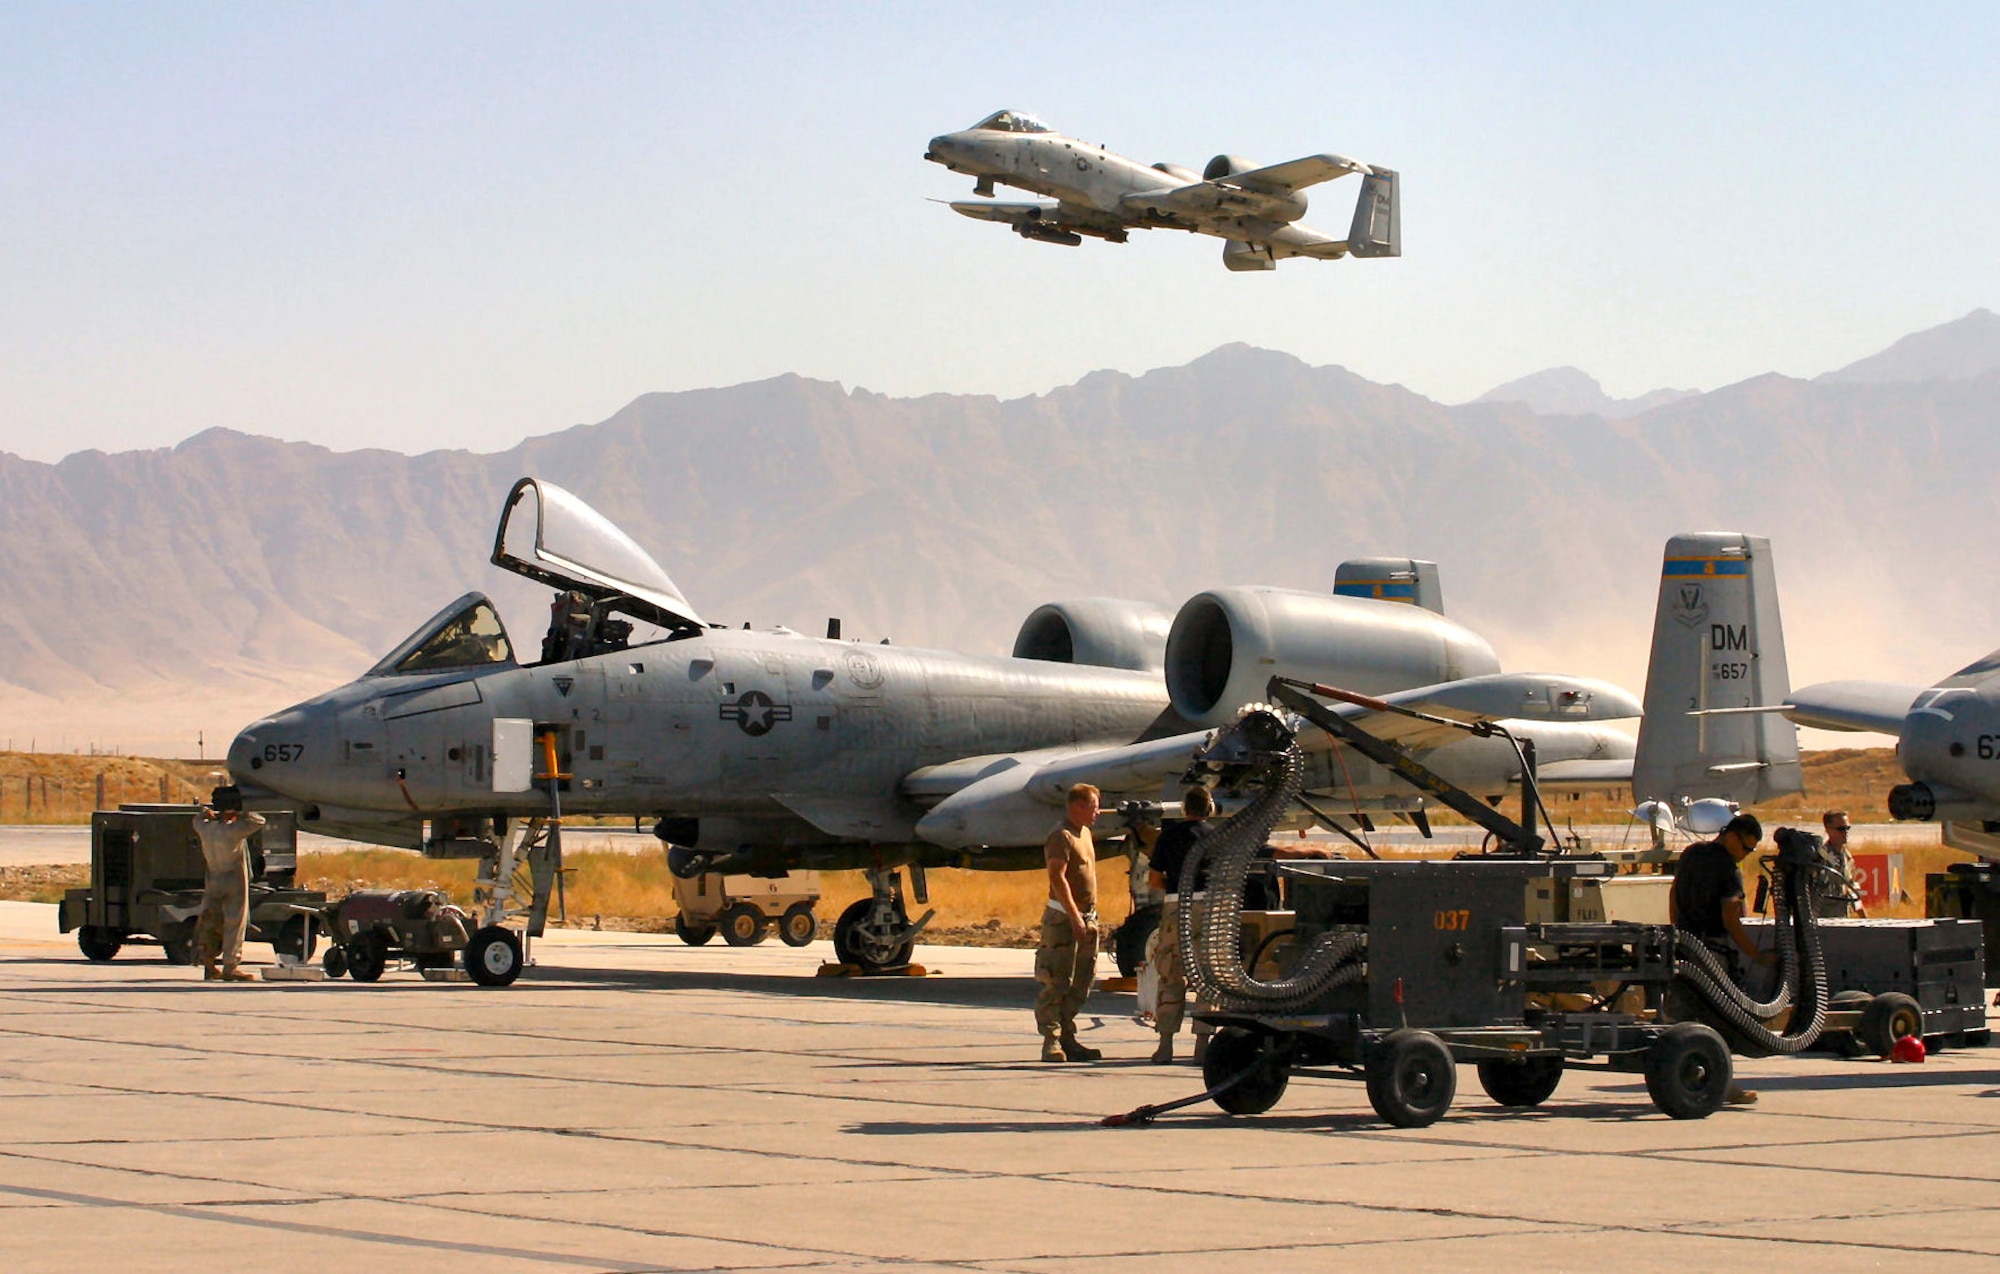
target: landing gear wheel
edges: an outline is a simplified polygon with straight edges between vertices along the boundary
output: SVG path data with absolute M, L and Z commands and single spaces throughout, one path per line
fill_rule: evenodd
M 1456 1066 L 1451 1052 L 1438 1037 L 1426 1031 L 1406 1028 L 1389 1033 L 1369 1054 L 1366 1064 L 1366 1085 L 1372 1108 L 1387 1122 L 1397 1127 L 1412 1128 L 1428 1126 L 1447 1113 L 1456 1091 Z
M 695 946 L 705 945 L 716 935 L 716 929 L 690 923 L 684 915 L 676 915 L 674 922 L 675 932 L 686 945 Z
M 285 921 L 279 928 L 272 942 L 274 954 L 294 956 L 302 961 L 310 961 L 317 946 L 317 926 L 309 929 L 305 915 L 294 915 Z
M 1899 993 L 1886 993 L 1874 997 L 1862 1011 L 1854 1032 L 1855 1038 L 1864 1049 L 1878 1057 L 1886 1058 L 1893 1052 L 1897 1040 L 1905 1036 L 1923 1036 L 1923 1015 L 1919 1003 L 1910 996 Z
M 340 979 L 347 974 L 349 967 L 346 948 L 338 942 L 330 942 L 322 956 L 322 968 L 329 979 Z
M 1156 904 L 1137 909 L 1114 931 L 1112 944 L 1116 965 L 1122 977 L 1136 977 L 1144 961 L 1147 942 L 1160 924 L 1163 908 Z
M 111 931 L 100 927 L 86 925 L 77 929 L 77 941 L 81 953 L 91 962 L 107 962 L 113 959 L 122 947 L 122 938 Z
M 523 967 L 524 959 L 520 940 L 512 930 L 499 926 L 487 926 L 474 933 L 464 951 L 465 968 L 475 982 L 483 986 L 507 986 L 517 979 Z
M 858 965 L 866 971 L 876 972 L 909 964 L 914 942 L 897 942 L 896 938 L 908 928 L 907 916 L 900 901 L 879 904 L 873 897 L 856 901 L 843 911 L 835 927 L 834 941 L 837 957 L 843 963 Z
M 355 982 L 371 983 L 379 981 L 386 969 L 388 955 L 386 943 L 373 932 L 363 932 L 349 941 L 346 950 L 346 961 L 349 974 Z
M 801 902 L 793 905 L 785 911 L 778 924 L 779 935 L 785 944 L 794 947 L 803 947 L 809 945 L 817 935 L 817 921 L 811 904 Z
M 721 933 L 727 945 L 742 947 L 757 945 L 763 941 L 768 932 L 764 916 L 760 909 L 752 905 L 740 903 L 731 906 L 721 914 Z
M 1477 1063 L 1477 1072 L 1482 1088 L 1495 1102 L 1505 1107 L 1528 1108 L 1539 1106 L 1551 1096 L 1561 1082 L 1564 1066 L 1563 1057 L 1551 1055 L 1506 1059 L 1487 1059 Z
M 1722 1036 L 1706 1024 L 1686 1022 L 1670 1026 L 1649 1048 L 1643 1061 L 1646 1086 L 1655 1106 L 1673 1119 L 1703 1119 L 1717 1111 L 1727 1099 L 1733 1077 L 1733 1062 Z
M 1232 1115 L 1259 1115 L 1276 1105 L 1288 1085 L 1289 1061 L 1275 1037 L 1230 1026 L 1213 1036 L 1202 1058 L 1203 1081 L 1210 1088 L 1247 1071 L 1251 1074 L 1212 1099 L 1219 1108 Z

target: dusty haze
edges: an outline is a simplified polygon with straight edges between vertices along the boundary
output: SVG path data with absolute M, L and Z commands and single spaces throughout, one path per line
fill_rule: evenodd
M 1440 561 L 1448 611 L 1491 638 L 1508 668 L 1554 667 L 1641 687 L 1661 543 L 1676 530 L 1735 528 L 1773 537 L 1795 682 L 1860 675 L 1928 682 L 2000 644 L 2000 607 L 1993 599 L 1994 530 L 2000 519 L 2000 321 L 1981 311 L 1813 382 L 1770 375 L 1630 413 L 1560 415 L 1515 401 L 1443 405 L 1400 388 L 1242 345 L 1138 377 L 1103 371 L 1046 394 L 1013 400 L 945 395 L 902 400 L 791 376 L 717 390 L 643 396 L 606 421 L 535 438 L 503 453 L 339 451 L 215 430 L 163 451 L 76 454 L 53 466 L 0 455 L 0 734 L 20 748 L 105 748 L 192 755 L 199 730 L 211 755 L 247 720 L 351 677 L 459 592 L 483 587 L 501 602 L 517 644 L 533 649 L 545 614 L 543 591 L 485 566 L 498 504 L 514 478 L 535 473 L 578 491 L 652 551 L 711 622 L 783 624 L 814 634 L 838 614 L 848 636 L 1004 654 L 1021 619 L 1042 601 L 1097 593 L 1177 603 L 1202 587 L 1246 581 L 1324 590 L 1344 556 L 1396 553 Z

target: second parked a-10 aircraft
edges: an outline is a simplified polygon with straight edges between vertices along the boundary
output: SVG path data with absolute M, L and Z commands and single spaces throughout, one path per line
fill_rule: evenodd
M 1041 607 L 1028 618 L 1011 657 L 978 656 L 708 625 L 646 552 L 579 498 L 552 484 L 527 477 L 506 495 L 492 562 L 560 590 L 539 657 L 521 658 L 487 597 L 473 592 L 453 602 L 357 681 L 245 727 L 230 749 L 230 768 L 253 806 L 296 808 L 306 831 L 489 861 L 484 877 L 504 877 L 517 839 L 560 798 L 563 813 L 650 817 L 680 872 L 778 873 L 797 867 L 865 869 L 875 890 L 835 926 L 841 957 L 871 968 L 902 963 L 926 918 L 909 920 L 900 869 L 909 868 L 921 904 L 926 866 L 1033 867 L 1072 782 L 1096 783 L 1108 799 L 1173 800 L 1192 753 L 1283 673 L 1463 721 L 1497 721 L 1536 745 L 1543 775 L 1570 787 L 1631 781 L 1633 742 L 1599 723 L 1640 712 L 1632 696 L 1604 682 L 1557 674 L 1504 673 L 1486 641 L 1443 616 L 1435 566 L 1394 558 L 1344 564 L 1331 594 L 1263 587 L 1225 587 L 1195 595 L 1173 617 L 1149 604 L 1100 598 Z M 1313 741 L 1305 792 L 1320 808 L 1297 819 L 1365 828 L 1372 815 L 1424 820 L 1424 797 L 1360 756 L 1337 756 L 1325 737 Z M 1521 779 L 1521 758 L 1508 741 L 1345 707 L 1463 788 L 1496 801 Z M 510 980 L 518 941 L 483 944 L 496 980 Z M 1720 594 L 1709 604 L 1717 623 L 1737 600 Z
M 1222 259 L 1230 271 L 1269 271 L 1283 258 L 1391 257 L 1400 255 L 1398 176 L 1394 171 L 1333 154 L 1317 154 L 1266 167 L 1228 154 L 1214 156 L 1202 173 L 1167 163 L 1148 165 L 1057 132 L 1027 113 L 1002 109 L 968 129 L 933 137 L 924 158 L 975 178 L 976 200 L 951 202 L 950 207 L 968 217 L 1007 224 L 1026 239 L 1075 246 L 1087 235 L 1122 244 L 1132 229 L 1163 228 L 1213 235 L 1226 240 Z M 1299 223 L 1307 208 L 1304 188 L 1356 173 L 1363 178 L 1347 239 L 1336 239 Z M 1047 201 L 1011 202 L 991 199 L 996 182 L 1044 196 Z

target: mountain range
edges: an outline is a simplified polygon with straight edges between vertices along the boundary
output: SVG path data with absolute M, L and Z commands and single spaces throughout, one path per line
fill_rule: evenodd
M 1773 537 L 1796 681 L 1847 675 L 1930 680 L 2000 644 L 2000 611 L 1991 588 L 2000 499 L 2000 318 L 1983 309 L 1811 382 L 1768 374 L 1706 393 L 1668 391 L 1621 403 L 1573 368 L 1541 373 L 1454 407 L 1332 367 L 1241 345 L 1139 376 L 1100 371 L 1042 395 L 891 397 L 791 375 L 722 389 L 644 395 L 613 416 L 492 453 L 348 451 L 211 429 L 168 450 L 74 454 L 53 465 L 0 454 L 0 731 L 11 743 L 193 752 L 198 729 L 209 749 L 250 718 L 357 674 L 430 614 L 470 587 L 493 593 L 522 647 L 533 648 L 546 612 L 542 591 L 485 565 L 501 498 L 523 473 L 562 483 L 599 507 L 659 559 L 707 620 L 817 630 L 839 615 L 849 637 L 1005 653 L 1018 623 L 1040 602 L 1089 594 L 1146 598 L 1172 607 L 1203 587 L 1245 581 L 1324 590 L 1342 558 L 1390 553 L 1438 560 L 1449 611 L 1491 638 L 1509 668 L 1557 667 L 1641 686 L 1662 541 L 1676 530 L 1735 528 Z

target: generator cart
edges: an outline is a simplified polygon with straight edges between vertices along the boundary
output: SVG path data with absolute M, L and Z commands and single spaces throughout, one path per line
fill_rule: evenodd
M 786 944 L 802 948 L 816 938 L 818 922 L 813 910 L 822 893 L 818 871 L 796 870 L 777 877 L 708 873 L 687 877 L 671 875 L 678 912 L 675 919 L 675 932 L 688 945 L 703 945 L 719 932 L 731 946 L 751 946 L 762 942 L 775 930 Z
M 107 961 L 135 941 L 160 944 L 169 963 L 188 964 L 204 887 L 205 863 L 193 826 L 197 805 L 123 804 L 117 810 L 93 812 L 91 827 L 91 877 L 89 887 L 67 891 L 59 911 L 60 932 L 75 931 L 80 951 L 91 961 Z M 246 939 L 271 944 L 278 954 L 309 960 L 316 940 L 312 916 L 325 904 L 325 894 L 296 888 L 296 822 L 291 811 L 266 812 L 266 824 L 247 842 L 251 880 Z
M 1275 710 L 1254 710 L 1219 732 L 1188 775 L 1251 795 L 1248 805 L 1204 839 L 1180 882 L 1190 991 L 1205 1007 L 1194 1015 L 1216 1028 L 1203 1060 L 1206 1093 L 1161 1107 L 1145 1107 L 1110 1122 L 1144 1122 L 1165 1110 L 1207 1099 L 1233 1115 L 1263 1113 L 1280 1099 L 1292 1074 L 1352 1075 L 1365 1079 L 1372 1107 L 1389 1124 L 1418 1128 L 1443 1117 L 1455 1097 L 1458 1063 L 1472 1063 L 1487 1094 L 1505 1107 L 1534 1107 L 1554 1093 L 1566 1067 L 1586 1063 L 1643 1074 L 1654 1105 L 1674 1119 L 1704 1118 L 1722 1105 L 1732 1084 L 1732 1052 L 1793 1053 L 1812 1043 L 1826 1012 L 1810 905 L 1818 839 L 1784 829 L 1778 838 L 1779 934 L 1785 993 L 1777 1003 L 1757 1003 L 1736 988 L 1714 955 L 1668 924 L 1546 922 L 1530 918 L 1531 896 L 1616 873 L 1616 864 L 1595 857 L 1550 857 L 1534 829 L 1539 802 L 1531 748 L 1522 750 L 1523 820 L 1516 823 L 1319 701 L 1340 699 L 1374 712 L 1420 713 L 1332 688 L 1274 678 L 1268 690 L 1274 701 L 1493 833 L 1500 851 L 1453 861 L 1258 861 L 1258 849 L 1297 794 L 1304 758 L 1292 728 Z M 1266 872 L 1288 901 L 1294 935 L 1273 975 L 1245 957 L 1243 886 L 1254 872 Z M 1422 718 L 1479 734 L 1507 736 L 1500 725 Z M 1782 1034 L 1770 1025 L 1789 1010 L 1790 1027 Z

